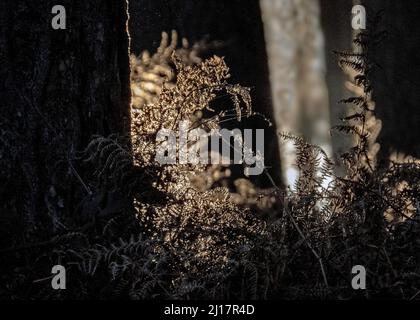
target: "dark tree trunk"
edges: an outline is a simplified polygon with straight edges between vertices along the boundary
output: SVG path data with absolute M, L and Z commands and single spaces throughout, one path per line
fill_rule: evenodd
M 384 16 L 379 28 L 387 31 L 387 36 L 378 44 L 372 46 L 372 55 L 377 66 L 372 76 L 373 98 L 376 104 L 375 110 L 378 118 L 382 120 L 383 127 L 378 141 L 381 145 L 380 158 L 387 159 L 390 153 L 397 152 L 420 158 L 420 113 L 419 109 L 420 93 L 420 61 L 419 50 L 420 26 L 417 21 L 420 14 L 420 2 L 416 1 L 370 0 L 363 1 L 368 11 L 368 18 L 373 18 L 376 11 L 384 10 Z
M 93 134 L 128 133 L 130 117 L 129 109 L 130 101 L 129 70 L 127 22 L 127 4 L 125 0 L 100 0 L 78 1 L 64 0 L 59 3 L 67 10 L 67 30 L 54 30 L 51 25 L 53 15 L 51 11 L 56 2 L 47 0 L 38 1 L 28 0 L 17 1 L 1 0 L 0 5 L 0 65 L 1 141 L 0 152 L 1 176 L 0 197 L 3 201 L 0 220 L 5 221 L 13 228 L 18 222 L 25 234 L 41 227 L 52 232 L 64 228 L 80 199 L 86 194 L 88 188 L 83 181 L 83 174 L 74 162 L 77 152 L 83 149 Z

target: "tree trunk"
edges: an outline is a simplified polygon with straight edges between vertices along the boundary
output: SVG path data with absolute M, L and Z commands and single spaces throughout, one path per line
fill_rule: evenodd
M 420 158 L 420 113 L 419 109 L 420 93 L 420 75 L 418 71 L 420 67 L 419 46 L 420 28 L 417 21 L 420 14 L 420 3 L 415 1 L 363 0 L 362 4 L 366 6 L 368 19 L 373 19 L 376 12 L 383 10 L 384 15 L 379 27 L 387 32 L 387 36 L 377 44 L 372 44 L 371 53 L 375 60 L 376 66 L 372 75 L 373 99 L 376 105 L 375 111 L 377 118 L 381 119 L 383 126 L 378 141 L 381 146 L 379 160 L 387 161 L 391 154 L 409 155 Z
M 328 93 L 325 78 L 326 71 L 324 49 L 324 40 L 321 26 L 319 1 L 311 0 L 260 0 L 266 37 L 274 111 L 274 118 L 280 131 L 298 135 L 303 135 L 312 143 L 318 145 L 324 149 L 328 155 L 332 154 L 330 137 L 328 133 L 330 125 L 328 103 Z M 296 167 L 296 150 L 292 142 L 282 140 L 279 147 L 284 179 L 287 185 L 293 186 L 299 173 Z
M 125 0 L 100 0 L 78 1 L 64 0 L 59 3 L 66 8 L 67 30 L 53 30 L 51 23 L 54 16 L 51 12 L 55 2 L 47 0 L 40 1 L 24 0 L 20 1 L 2 0 L 0 4 L 0 67 L 1 139 L 0 154 L 2 185 L 0 191 L 0 196 L 6 203 L 2 205 L 1 220 L 22 226 L 23 234 L 40 229 L 55 232 L 66 229 L 66 221 L 71 220 L 75 207 L 82 197 L 89 192 L 89 187 L 83 180 L 83 174 L 74 162 L 78 152 L 84 148 L 93 134 L 128 133 L 130 117 L 129 55 L 129 40 L 127 32 L 127 4 Z

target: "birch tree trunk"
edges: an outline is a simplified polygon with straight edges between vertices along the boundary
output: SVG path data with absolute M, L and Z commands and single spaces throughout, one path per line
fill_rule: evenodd
M 1 175 L 0 198 L 4 200 L 0 220 L 9 221 L 12 228 L 18 223 L 23 226 L 24 234 L 41 228 L 53 232 L 64 229 L 81 197 L 87 193 L 89 188 L 83 181 L 83 176 L 73 161 L 79 151 L 83 149 L 93 134 L 128 133 L 130 96 L 129 75 L 129 40 L 127 32 L 127 4 L 125 0 L 100 0 L 78 1 L 64 0 L 59 3 L 66 8 L 67 26 L 66 30 L 53 30 L 51 23 L 53 16 L 52 9 L 56 2 L 47 0 L 41 1 L 24 0 L 20 1 L 2 0 L 0 4 L 0 65 L 1 141 Z

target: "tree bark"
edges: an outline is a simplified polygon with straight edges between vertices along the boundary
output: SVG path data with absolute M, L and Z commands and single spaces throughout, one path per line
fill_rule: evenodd
M 1 137 L 0 156 L 2 184 L 0 196 L 5 202 L 2 206 L 1 220 L 19 222 L 25 234 L 41 229 L 56 232 L 65 228 L 79 200 L 88 193 L 89 187 L 83 180 L 83 172 L 78 171 L 75 161 L 78 152 L 84 148 L 93 134 L 107 135 L 111 133 L 125 134 L 129 132 L 130 113 L 129 54 L 129 39 L 127 31 L 127 0 L 100 0 L 78 1 L 64 0 L 59 3 L 66 8 L 67 30 L 55 30 L 51 27 L 53 1 L 46 0 L 40 1 L 24 0 L 20 1 L 4 0 L 0 4 L 0 69 Z M 5 217 L 14 217 L 11 221 Z

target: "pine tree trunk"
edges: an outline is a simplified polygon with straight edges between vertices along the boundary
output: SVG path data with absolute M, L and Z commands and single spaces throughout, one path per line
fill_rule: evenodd
M 37 229 L 41 225 L 52 232 L 66 227 L 64 221 L 69 219 L 80 199 L 88 192 L 89 187 L 83 181 L 83 175 L 74 161 L 78 152 L 84 148 L 93 134 L 128 133 L 130 96 L 129 75 L 129 40 L 127 32 L 127 0 L 100 0 L 78 1 L 64 0 L 59 3 L 66 8 L 67 30 L 54 30 L 50 24 L 54 15 L 51 11 L 56 2 L 45 0 L 41 1 L 25 0 L 20 1 L 2 0 L 0 4 L 0 71 L 1 135 L 0 158 L 2 183 L 0 195 L 4 202 L 1 209 L 0 220 L 9 221 L 10 225 L 21 224 L 24 235 Z

